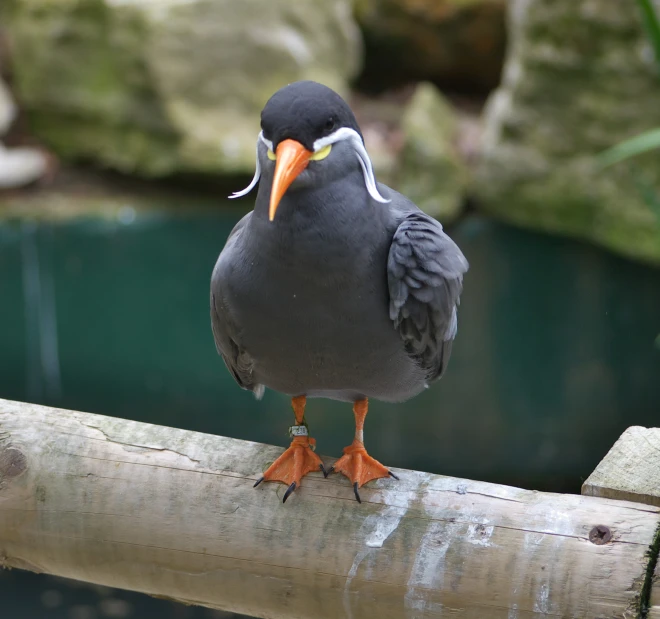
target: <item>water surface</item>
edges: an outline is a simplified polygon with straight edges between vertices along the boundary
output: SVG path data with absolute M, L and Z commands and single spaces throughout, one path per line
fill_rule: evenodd
M 660 351 L 653 346 L 660 329 L 660 271 L 628 262 L 575 242 L 520 231 L 473 216 L 449 231 L 471 261 L 459 315 L 459 331 L 446 377 L 418 397 L 404 404 L 372 403 L 366 426 L 366 442 L 372 454 L 390 465 L 555 491 L 575 491 L 622 431 L 629 425 L 658 425 L 660 408 Z M 0 226 L 0 396 L 283 445 L 292 417 L 287 399 L 270 391 L 260 403 L 236 386 L 215 350 L 208 315 L 209 278 L 215 259 L 240 213 L 234 210 L 179 215 L 151 213 L 126 220 L 87 219 L 66 223 L 7 223 Z M 307 416 L 321 454 L 338 456 L 352 438 L 352 412 L 348 405 L 325 400 L 311 400 Z
M 364 433 L 371 454 L 388 465 L 558 492 L 575 492 L 626 426 L 660 426 L 660 351 L 653 344 L 660 330 L 660 271 L 631 263 L 580 243 L 516 230 L 473 215 L 449 230 L 470 261 L 459 317 L 459 332 L 447 374 L 440 382 L 410 402 L 396 405 L 372 402 Z M 213 264 L 240 211 L 132 214 L 115 219 L 84 218 L 62 223 L 0 222 L 0 397 L 34 402 L 282 445 L 288 444 L 287 429 L 293 420 L 287 398 L 269 391 L 260 403 L 236 386 L 215 350 L 209 322 L 209 279 Z M 129 593 L 87 589 L 77 592 L 51 578 L 11 572 L 0 575 L 0 590 L 10 617 L 92 619 L 102 612 L 104 598 L 127 601 L 131 617 L 208 617 L 210 611 L 181 607 Z M 306 414 L 320 454 L 338 456 L 353 437 L 353 421 L 350 405 L 324 400 L 311 400 Z M 45 610 L 57 591 L 61 597 L 58 606 Z M 79 618 L 70 614 L 80 605 Z

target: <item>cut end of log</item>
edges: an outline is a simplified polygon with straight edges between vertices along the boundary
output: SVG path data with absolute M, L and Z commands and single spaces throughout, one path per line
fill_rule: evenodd
M 624 432 L 583 485 L 581 491 L 583 495 L 631 501 L 660 507 L 660 428 L 646 428 L 638 426 L 631 426 Z
M 0 485 L 3 481 L 15 478 L 23 474 L 27 469 L 27 458 L 20 450 L 10 445 L 4 446 L 0 445 Z

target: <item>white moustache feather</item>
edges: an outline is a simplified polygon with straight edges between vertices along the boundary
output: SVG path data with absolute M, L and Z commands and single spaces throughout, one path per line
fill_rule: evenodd
M 342 141 L 346 141 L 350 143 L 358 159 L 362 170 L 366 188 L 370 196 L 375 200 L 382 203 L 387 203 L 391 201 L 385 198 L 379 193 L 374 175 L 372 163 L 360 136 L 353 128 L 343 127 L 327 136 L 316 140 L 313 145 L 314 152 L 317 152 L 329 145 Z M 232 193 L 228 198 L 233 199 L 247 195 L 257 184 L 260 178 L 261 172 L 258 153 L 259 141 L 263 142 L 269 150 L 273 151 L 273 143 L 264 137 L 263 132 L 260 132 L 257 141 L 257 152 L 255 173 L 251 182 L 245 189 Z

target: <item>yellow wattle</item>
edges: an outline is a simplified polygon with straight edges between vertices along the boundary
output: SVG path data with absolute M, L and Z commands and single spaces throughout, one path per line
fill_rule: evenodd
M 327 157 L 331 151 L 332 145 L 330 144 L 323 148 L 313 154 L 309 159 L 314 161 L 318 161 L 323 159 Z M 276 155 L 272 150 L 268 149 L 267 152 L 267 157 L 271 160 L 275 162 L 277 158 Z
M 327 157 L 331 150 L 332 146 L 333 145 L 329 144 L 313 154 L 309 159 L 313 161 L 318 161 L 323 159 Z

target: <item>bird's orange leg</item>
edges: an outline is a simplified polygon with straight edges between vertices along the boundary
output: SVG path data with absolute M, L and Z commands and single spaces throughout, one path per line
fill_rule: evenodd
M 330 468 L 329 472 L 335 471 L 343 474 L 352 481 L 356 499 L 361 503 L 358 488 L 371 480 L 391 476 L 398 479 L 396 475 L 375 459 L 369 456 L 364 445 L 363 431 L 365 418 L 368 410 L 368 400 L 365 398 L 354 403 L 353 409 L 355 417 L 356 430 L 353 444 L 343 449 L 344 455 Z
M 255 487 L 263 481 L 277 481 L 285 483 L 289 486 L 284 495 L 283 502 L 285 502 L 290 495 L 300 484 L 301 478 L 309 472 L 320 471 L 326 474 L 321 459 L 313 451 L 316 441 L 307 435 L 307 429 L 304 423 L 304 416 L 306 401 L 306 396 L 292 397 L 292 405 L 297 425 L 292 427 L 293 439 L 288 449 L 264 472 L 262 477 L 254 484 Z

